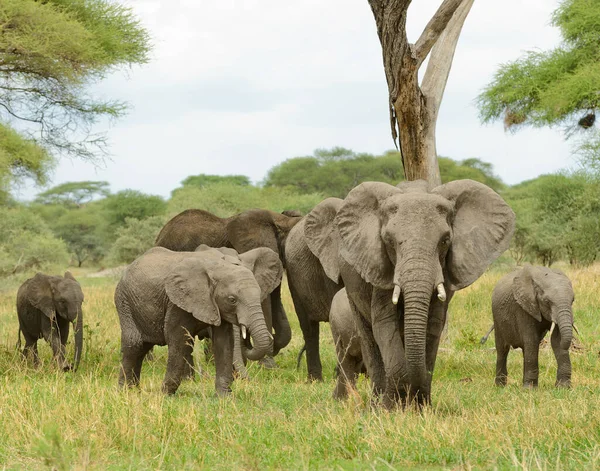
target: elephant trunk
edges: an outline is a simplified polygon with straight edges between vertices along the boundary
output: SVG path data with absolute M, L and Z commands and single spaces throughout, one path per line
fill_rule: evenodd
M 77 371 L 80 362 L 83 346 L 83 317 L 82 310 L 80 307 L 77 312 L 77 315 L 75 327 L 75 353 L 73 369 L 75 371 Z
M 285 311 L 281 301 L 281 284 L 270 294 L 272 318 L 272 322 L 274 331 L 274 337 L 273 356 L 277 355 L 280 350 L 288 345 L 291 340 L 292 334 L 290 325 Z
M 568 350 L 570 346 L 572 338 L 573 323 L 572 320 L 573 319 L 571 310 L 570 308 L 566 308 L 559 311 L 557 317 L 557 322 L 559 330 L 561 337 L 561 349 Z
M 247 327 L 252 341 L 252 347 L 246 350 L 246 356 L 249 360 L 258 361 L 273 350 L 273 338 L 266 325 L 263 313 L 259 305 L 255 307 L 241 308 L 238 317 L 240 324 Z
M 429 311 L 433 290 L 436 281 L 432 273 L 422 268 L 431 263 L 426 260 L 418 260 L 405 265 L 420 267 L 416 269 L 410 269 L 402 270 L 398 280 L 407 280 L 402 285 L 404 304 L 404 329 L 406 364 L 409 381 L 411 385 L 411 394 L 420 403 L 429 401 L 430 374 L 426 367 L 426 339 Z

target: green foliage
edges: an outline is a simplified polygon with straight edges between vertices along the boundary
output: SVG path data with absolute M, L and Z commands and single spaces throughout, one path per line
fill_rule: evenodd
M 132 263 L 136 258 L 155 245 L 156 237 L 166 222 L 164 217 L 160 216 L 153 216 L 143 220 L 139 220 L 134 218 L 126 218 L 125 225 L 117 230 L 117 236 L 116 240 L 112 246 L 109 257 L 113 262 L 120 263 Z
M 600 3 L 588 0 L 563 0 L 553 15 L 552 24 L 560 29 L 564 42 L 554 50 L 544 52 L 530 51 L 515 61 L 501 65 L 491 82 L 477 98 L 482 122 L 490 122 L 504 117 L 505 128 L 514 129 L 524 126 L 542 127 L 562 124 L 568 131 L 568 135 L 579 129 L 590 129 L 594 123 L 595 111 L 600 104 L 600 50 L 598 46 L 600 35 Z
M 0 135 L 0 180 L 4 185 L 14 171 L 43 181 L 52 162 L 51 154 L 66 154 L 91 159 L 104 149 L 105 136 L 91 133 L 92 126 L 100 118 L 121 116 L 126 108 L 125 103 L 96 99 L 89 94 L 88 87 L 116 70 L 147 62 L 150 48 L 148 33 L 133 15 L 130 8 L 110 0 L 1 0 L 0 8 L 0 134 L 9 134 L 11 138 L 9 143 Z M 20 132 L 21 138 L 8 127 L 10 122 L 27 122 L 26 130 Z M 15 143 L 21 148 L 15 152 Z
M 250 186 L 251 184 L 249 177 L 242 175 L 227 175 L 223 176 L 217 175 L 200 174 L 198 175 L 189 176 L 180 183 L 184 187 L 193 187 L 202 188 L 217 183 L 227 183 L 233 185 L 246 186 Z M 179 190 L 177 189 L 173 193 Z
M 0 275 L 3 276 L 29 270 L 43 270 L 57 264 L 65 264 L 68 259 L 67 249 L 63 241 L 55 237 L 41 218 L 32 212 L 22 207 L 14 208 L 6 208 L 0 207 Z
M 184 210 L 193 208 L 207 210 L 220 217 L 228 217 L 248 209 L 259 208 L 272 210 L 278 212 L 286 210 L 300 210 L 304 215 L 324 198 L 319 194 L 299 194 L 288 188 L 242 186 L 225 183 L 218 183 L 203 188 L 185 187 L 176 191 L 168 204 L 168 215 L 174 215 Z
M 66 212 L 52 225 L 53 233 L 66 242 L 70 252 L 72 253 L 79 267 L 88 259 L 97 262 L 101 259 L 105 252 L 104 244 L 105 240 L 102 230 L 105 222 L 100 212 L 96 211 L 92 208 L 73 209 Z
M 6 195 L 10 191 L 11 184 L 19 182 L 27 178 L 31 178 L 38 184 L 45 184 L 48 174 L 54 165 L 54 161 L 48 152 L 44 149 L 40 147 L 33 141 L 22 136 L 9 126 L 0 122 L 0 192 Z
M 348 149 L 336 147 L 330 150 L 316 149 L 314 156 L 298 157 L 289 159 L 271 169 L 265 180 L 265 187 L 289 187 L 300 193 L 320 193 L 326 196 L 333 196 L 344 198 L 351 189 L 365 181 L 379 181 L 395 185 L 404 179 L 400 154 L 392 151 L 380 156 L 363 153 L 358 154 Z M 475 158 L 469 159 L 462 162 L 456 162 L 448 158 L 440 157 L 438 159 L 443 182 L 467 178 L 482 182 L 496 190 L 503 188 L 501 180 L 493 174 L 492 165 Z
M 110 195 L 109 187 L 109 183 L 105 181 L 82 181 L 78 182 L 67 182 L 56 186 L 37 195 L 35 201 L 44 205 L 53 204 L 79 207 L 97 198 L 102 198 Z
M 140 220 L 153 216 L 157 216 L 165 214 L 167 208 L 167 204 L 162 197 L 154 195 L 148 195 L 136 190 L 124 190 L 109 196 L 103 201 L 103 205 L 107 212 L 107 216 L 108 224 L 114 228 L 126 225 L 126 218 L 134 218 Z
M 575 265 L 588 265 L 594 262 L 600 253 L 597 242 L 600 238 L 599 224 L 600 218 L 600 181 L 584 173 L 544 175 L 535 179 L 515 186 L 505 191 L 503 195 L 517 215 L 517 226 L 511 246 L 511 253 L 518 262 L 526 260 L 550 265 L 556 261 L 565 258 Z

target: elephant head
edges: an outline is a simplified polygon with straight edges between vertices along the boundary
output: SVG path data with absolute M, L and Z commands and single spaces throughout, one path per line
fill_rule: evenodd
M 572 338 L 573 321 L 572 304 L 574 300 L 574 294 L 571 282 L 561 271 L 543 267 L 534 267 L 526 264 L 515 277 L 513 281 L 513 292 L 515 299 L 522 309 L 539 322 L 544 319 L 558 325 L 561 336 L 561 348 L 568 351 Z
M 384 183 L 365 182 L 351 190 L 333 219 L 329 216 L 320 218 L 312 232 L 305 231 L 311 251 L 317 255 L 312 246 L 337 240 L 340 255 L 367 282 L 377 288 L 390 291 L 390 302 L 395 304 L 399 302 L 404 315 L 405 351 L 409 380 L 413 389 L 426 390 L 429 374 L 425 367 L 426 333 L 431 302 L 447 302 L 446 290 L 455 291 L 470 285 L 483 273 L 491 262 L 508 247 L 514 228 L 515 215 L 501 197 L 485 185 L 469 180 L 458 180 L 430 189 L 424 181 L 404 182 L 396 187 Z M 338 257 L 319 257 L 327 274 L 339 272 Z M 332 234 L 330 224 L 336 225 L 338 234 L 333 237 L 314 237 L 314 233 Z M 328 253 L 330 247 L 320 247 L 321 252 Z
M 193 315 L 197 319 L 207 324 L 216 326 L 220 325 L 223 320 L 232 324 L 239 325 L 244 336 L 247 329 L 253 342 L 254 347 L 248 350 L 248 359 L 258 360 L 271 350 L 273 339 L 267 328 L 261 306 L 261 301 L 280 284 L 283 270 L 277 254 L 267 248 L 258 248 L 239 255 L 232 249 L 217 250 L 206 246 L 200 246 L 194 254 L 175 265 L 167 277 L 165 287 L 167 295 L 174 304 Z
M 74 370 L 77 370 L 81 357 L 83 342 L 83 335 L 82 304 L 84 300 L 84 296 L 80 285 L 68 270 L 63 277 L 57 276 L 49 276 L 39 273 L 34 276 L 29 283 L 28 296 L 28 301 L 36 308 L 49 318 L 51 322 L 55 322 L 56 315 L 75 324 L 75 349 Z

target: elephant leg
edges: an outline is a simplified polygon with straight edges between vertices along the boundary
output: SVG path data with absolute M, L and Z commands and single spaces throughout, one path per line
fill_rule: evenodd
M 291 328 L 281 300 L 281 284 L 270 295 L 271 302 L 272 322 L 274 333 L 273 357 L 277 355 L 281 349 L 286 347 L 290 343 L 292 336 Z
M 385 371 L 385 390 L 382 403 L 386 408 L 390 409 L 396 406 L 400 399 L 405 404 L 410 387 L 406 371 L 404 347 L 400 330 L 397 308 L 394 304 L 390 303 L 391 296 L 387 290 L 374 289 L 372 298 L 371 307 L 373 319 L 373 335 L 381 353 Z
M 56 322 L 52 322 L 49 329 L 45 330 L 44 336 L 46 341 L 50 344 L 53 352 L 53 358 L 59 368 L 63 368 L 65 365 L 65 347 L 61 339 L 61 333 Z
M 234 370 L 239 378 L 244 379 L 248 379 L 249 377 L 247 369 L 244 360 L 242 352 L 242 345 L 241 332 L 239 326 L 233 324 L 232 329 L 234 345 L 233 356 L 233 364 Z
M 62 363 L 59 364 L 63 371 L 69 371 L 72 369 L 72 365 L 67 361 L 65 357 L 66 351 L 66 344 L 68 340 L 70 327 L 69 321 L 61 320 L 58 323 L 59 332 L 60 334 L 60 338 L 62 357 Z
M 195 343 L 194 336 L 188 335 L 186 342 L 190 348 L 186 350 L 185 355 L 185 359 L 184 372 L 183 374 L 185 379 L 194 379 L 195 375 L 194 360 L 193 355 L 194 345 Z
M 319 322 L 311 321 L 309 316 L 310 310 L 305 304 L 304 298 L 297 293 L 293 281 L 291 277 L 288 277 L 289 286 L 296 312 L 303 335 L 306 354 L 308 377 L 308 381 L 322 381 L 322 365 L 320 360 L 319 345 Z
M 273 316 L 272 301 L 272 297 L 268 297 L 262 302 L 261 307 L 264 315 L 267 328 L 271 333 L 273 329 Z M 262 366 L 268 369 L 272 369 L 277 368 L 277 364 L 273 358 L 274 354 L 274 349 L 268 353 L 262 358 L 257 362 Z
M 217 396 L 225 396 L 231 394 L 231 390 L 230 386 L 233 381 L 233 353 L 234 345 L 232 324 L 224 322 L 219 326 L 212 328 L 213 338 L 213 348 L 216 370 L 215 388 Z
M 559 329 L 555 329 L 552 334 L 551 341 L 553 352 L 557 362 L 557 374 L 555 386 L 558 387 L 565 387 L 569 388 L 571 385 L 571 364 L 569 351 L 565 350 L 560 347 L 561 341 L 561 336 Z
M 336 385 L 332 396 L 336 399 L 343 399 L 347 398 L 349 391 L 356 389 L 356 383 L 360 370 L 362 364 L 362 360 L 349 355 L 347 347 L 341 342 L 337 342 L 336 347 L 336 351 L 338 359 L 338 373 Z
M 371 378 L 373 393 L 376 398 L 380 396 L 385 390 L 386 381 L 385 374 L 385 368 L 378 345 L 375 340 L 372 329 L 365 318 L 359 312 L 351 298 L 348 299 L 355 321 L 355 326 L 358 332 L 360 341 L 364 365 L 369 376 Z
M 30 358 L 30 356 L 33 360 L 34 367 L 38 367 L 40 362 L 38 352 L 37 343 L 38 339 L 30 336 L 24 333 L 23 332 L 25 340 L 25 345 L 22 354 L 26 360 Z
M 523 348 L 524 367 L 523 376 L 523 387 L 538 387 L 538 382 L 539 370 L 538 366 L 539 348 L 539 342 L 525 342 Z
M 430 306 L 430 313 L 428 321 L 426 343 L 426 367 L 429 374 L 428 380 L 427 393 L 428 397 L 424 398 L 426 403 L 430 403 L 430 396 L 431 386 L 439 345 L 442 337 L 447 330 L 447 307 L 452 298 L 453 293 L 449 293 L 447 300 L 442 303 L 436 298 L 432 299 Z
M 153 344 L 142 342 L 141 339 L 137 342 L 128 345 L 122 340 L 122 345 L 121 349 L 122 357 L 122 362 L 119 377 L 119 386 L 139 386 L 142 365 L 143 361 L 147 354 L 152 349 Z
M 495 385 L 503 387 L 506 386 L 508 377 L 507 368 L 507 360 L 510 349 L 510 345 L 504 341 L 502 337 L 498 328 L 494 325 L 495 346 L 497 355 L 496 368 Z

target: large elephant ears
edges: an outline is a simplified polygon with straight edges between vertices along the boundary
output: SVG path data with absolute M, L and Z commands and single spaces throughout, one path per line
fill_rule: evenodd
M 389 289 L 393 287 L 393 277 L 394 267 L 388 256 L 384 243 L 381 237 L 381 218 L 380 209 L 386 199 L 395 194 L 403 193 L 404 191 L 388 184 L 377 182 L 366 182 L 359 185 L 350 191 L 336 217 L 336 221 L 341 238 L 340 254 L 361 276 L 364 280 L 382 289 Z
M 316 206 L 313 209 L 305 218 L 304 223 L 304 233 L 305 239 L 310 250 L 319 260 L 327 276 L 336 283 L 339 283 L 340 272 L 339 263 L 339 258 L 340 239 L 338 231 L 334 223 L 334 220 L 338 211 L 343 204 L 343 200 L 332 197 L 324 200 Z
M 38 272 L 34 277 L 29 280 L 27 295 L 28 295 L 28 300 L 30 304 L 42 312 L 52 321 L 55 319 L 56 315 L 53 299 L 53 294 L 49 276 Z
M 458 290 L 466 287 L 480 277 L 491 263 L 508 248 L 514 231 L 515 223 L 515 214 L 505 201 L 495 192 L 485 185 L 471 180 L 458 180 L 433 188 L 432 193 L 441 195 L 454 203 L 455 207 L 455 217 L 452 225 L 453 233 L 452 245 L 447 256 L 447 275 L 451 290 Z
M 513 279 L 513 294 L 516 301 L 522 309 L 533 317 L 540 323 L 542 320 L 541 311 L 540 311 L 535 292 L 533 267 L 525 265 Z
M 244 266 L 252 271 L 257 282 L 261 289 L 261 302 L 280 285 L 283 273 L 283 267 L 278 255 L 272 250 L 264 247 L 251 250 L 247 252 L 240 254 L 239 258 Z
M 277 236 L 277 230 L 268 211 L 257 209 L 253 209 L 241 213 L 231 218 L 226 226 L 227 238 L 232 246 L 240 253 L 246 252 L 259 247 L 267 247 L 279 254 L 279 248 Z
M 165 280 L 165 288 L 167 295 L 171 301 L 180 308 L 190 313 L 197 319 L 205 323 L 216 326 L 221 324 L 220 313 L 212 295 L 214 287 L 214 283 L 209 274 L 210 265 L 219 263 L 214 260 L 206 260 L 199 257 L 191 257 L 183 260 L 173 267 L 172 271 L 168 274 Z

